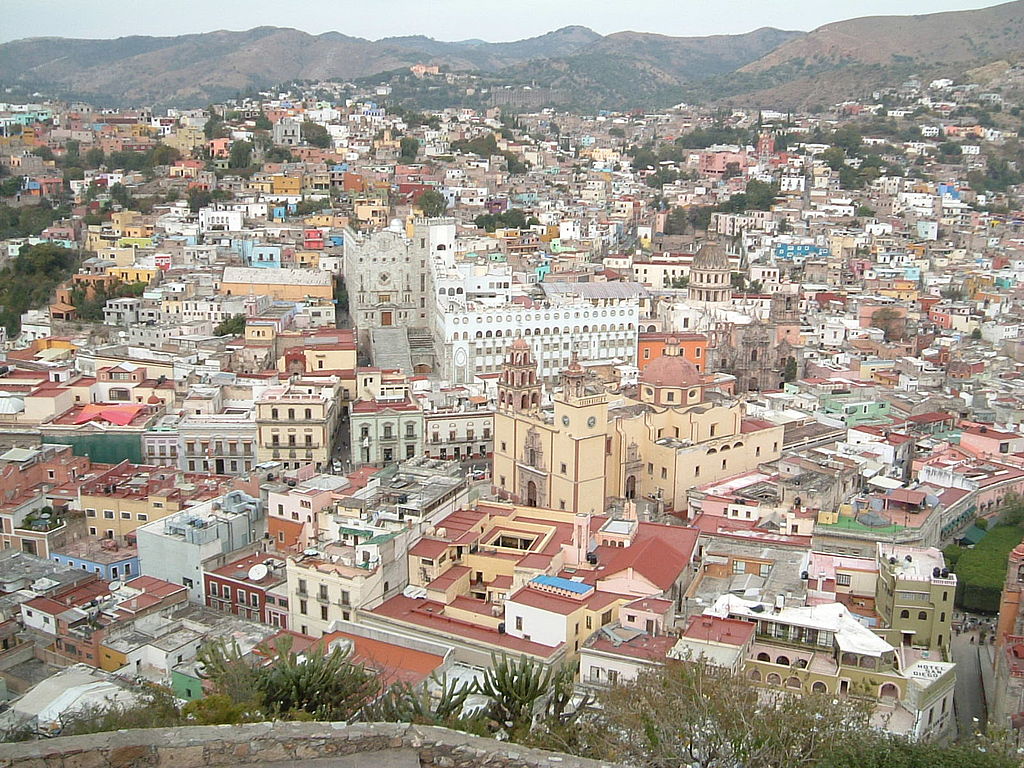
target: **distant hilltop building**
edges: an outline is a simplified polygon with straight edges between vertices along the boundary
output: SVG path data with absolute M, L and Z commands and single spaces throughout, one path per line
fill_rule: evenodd
M 438 65 L 425 65 L 420 63 L 410 66 L 410 72 L 415 76 L 420 78 L 426 75 L 439 75 L 440 70 Z

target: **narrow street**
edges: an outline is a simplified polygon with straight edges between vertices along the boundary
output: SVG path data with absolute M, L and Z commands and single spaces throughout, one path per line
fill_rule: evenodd
M 951 641 L 952 659 L 957 665 L 954 699 L 957 720 L 960 736 L 966 735 L 983 726 L 987 718 L 981 668 L 979 660 L 979 645 L 970 643 L 970 638 L 974 637 L 974 633 L 966 633 L 954 634 Z

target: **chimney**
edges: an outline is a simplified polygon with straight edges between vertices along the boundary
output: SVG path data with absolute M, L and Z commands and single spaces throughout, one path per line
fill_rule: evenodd
M 586 562 L 586 556 L 589 544 L 590 534 L 590 515 L 583 513 L 577 513 L 574 518 L 573 523 L 573 534 L 572 547 L 567 559 L 574 565 L 581 565 Z

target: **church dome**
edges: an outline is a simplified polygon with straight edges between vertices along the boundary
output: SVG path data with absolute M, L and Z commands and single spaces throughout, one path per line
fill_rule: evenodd
M 687 387 L 696 386 L 701 383 L 701 375 L 696 366 L 680 354 L 664 354 L 648 364 L 640 376 L 640 383 L 656 387 Z
M 694 271 L 715 270 L 729 270 L 730 266 L 727 255 L 719 244 L 712 242 L 705 242 L 700 248 L 695 256 L 690 269 Z

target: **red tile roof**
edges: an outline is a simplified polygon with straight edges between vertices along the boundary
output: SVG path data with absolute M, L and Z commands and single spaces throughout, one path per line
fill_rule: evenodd
M 546 659 L 557 652 L 563 645 L 548 646 L 514 637 L 496 630 L 444 615 L 445 606 L 435 601 L 414 599 L 401 596 L 397 596 L 386 601 L 372 610 L 373 614 L 387 617 L 396 621 L 418 626 L 445 634 L 480 642 L 510 651 L 527 654 Z
M 683 637 L 738 646 L 742 646 L 751 640 L 755 631 L 755 624 L 747 621 L 735 619 L 713 617 L 700 615 L 692 617 L 688 624 L 683 632 Z

